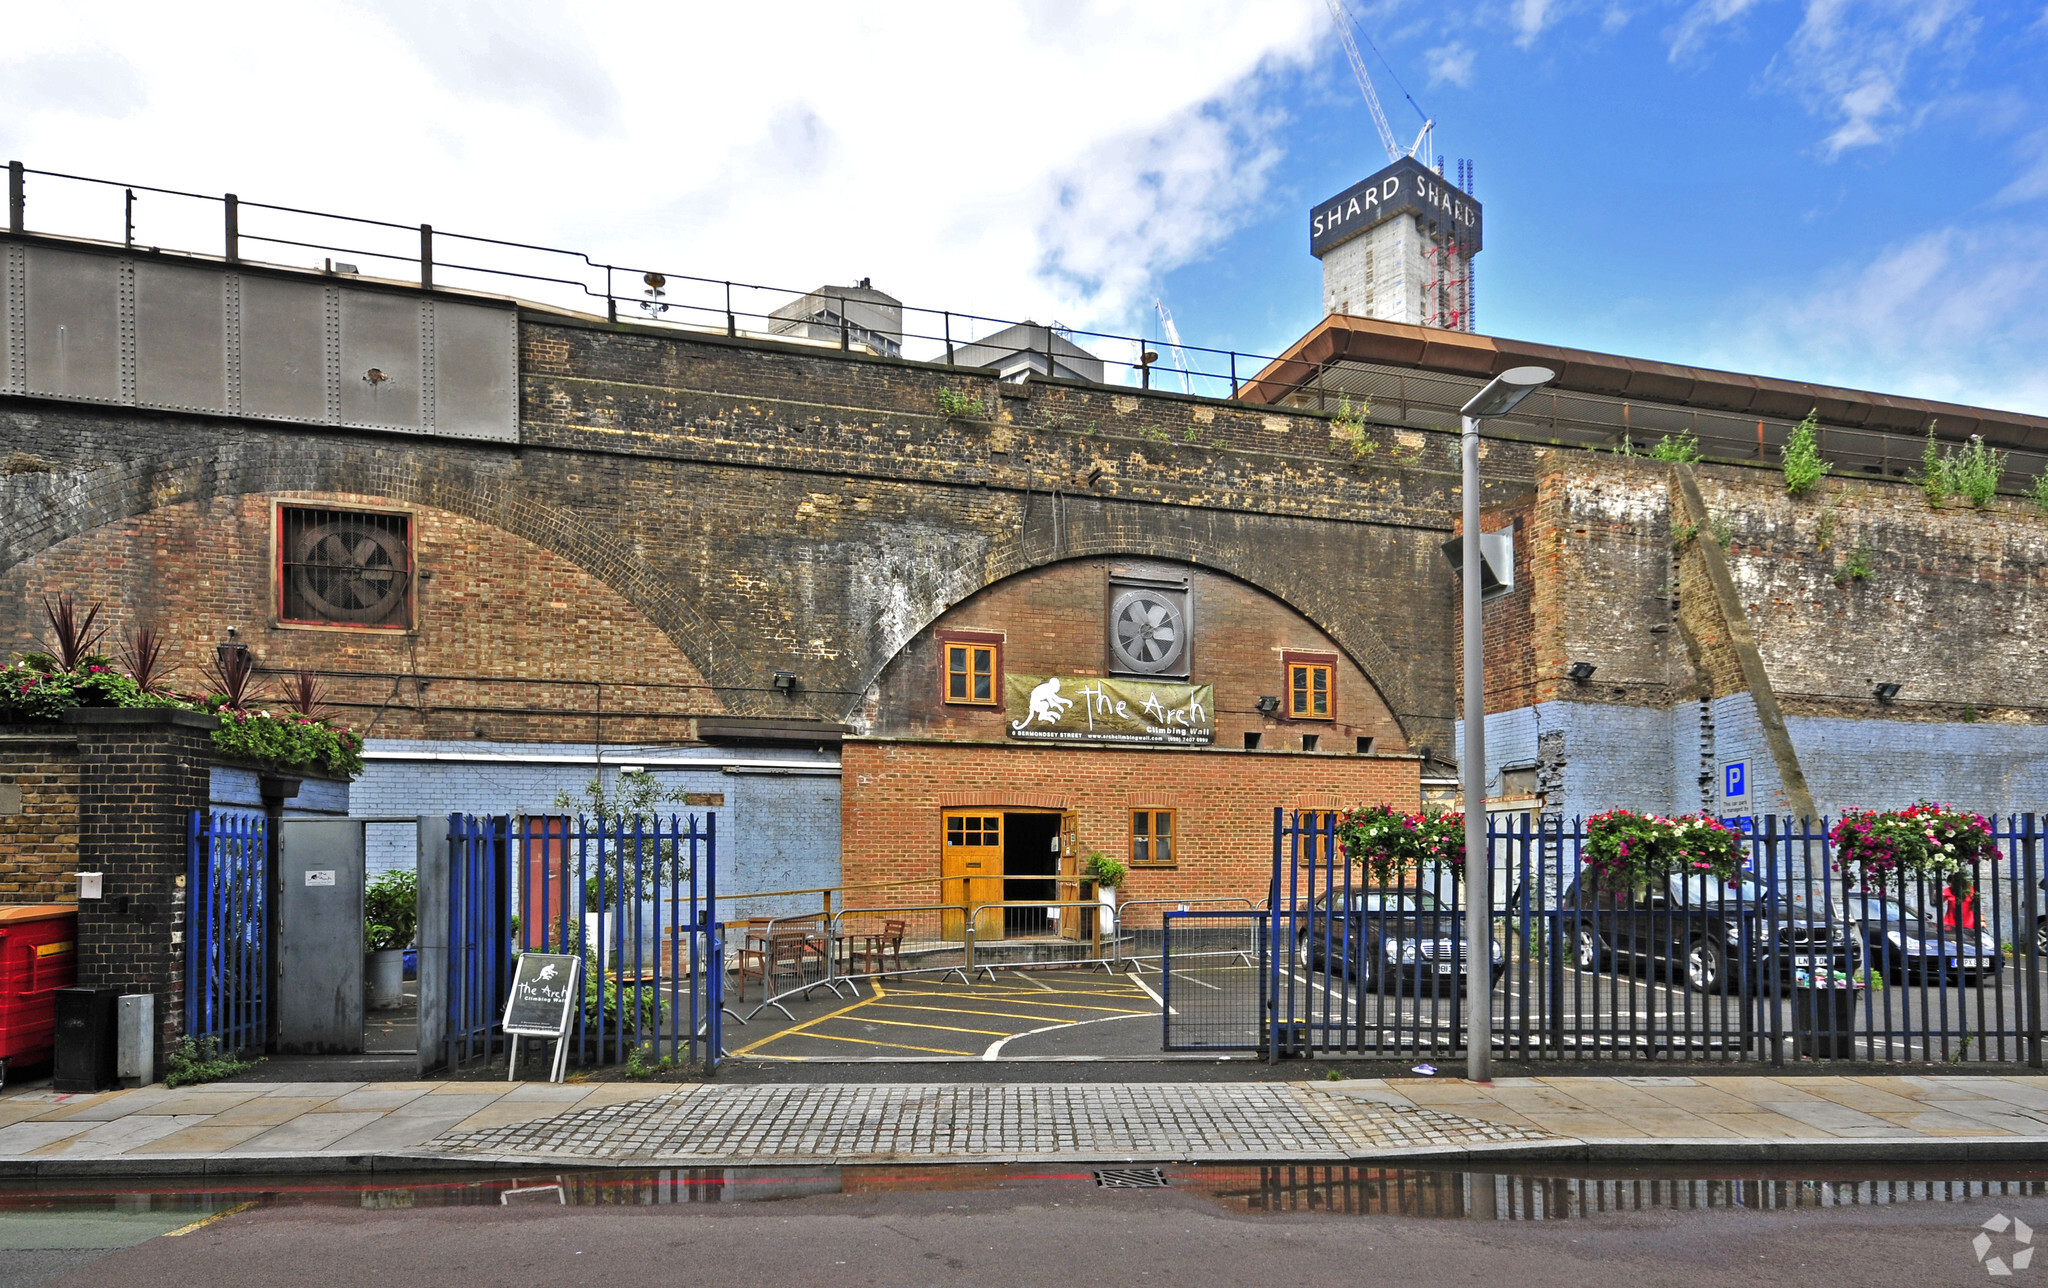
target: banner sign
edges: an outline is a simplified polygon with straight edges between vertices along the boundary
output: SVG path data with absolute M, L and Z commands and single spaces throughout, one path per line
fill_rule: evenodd
M 1213 742 L 1213 686 L 1126 678 L 1028 676 L 1011 673 L 1005 676 L 1007 728 L 1011 737 L 1023 740 L 1199 745 Z

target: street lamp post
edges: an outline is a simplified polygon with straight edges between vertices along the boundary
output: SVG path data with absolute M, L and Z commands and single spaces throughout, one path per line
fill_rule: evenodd
M 1465 737 L 1461 766 L 1466 846 L 1463 899 L 1467 1017 L 1468 1077 L 1476 1082 L 1490 1080 L 1492 995 L 1491 946 L 1490 925 L 1490 857 L 1487 846 L 1483 671 L 1482 595 L 1483 578 L 1480 527 L 1479 425 L 1482 420 L 1505 415 L 1537 388 L 1556 378 L 1551 369 L 1531 366 L 1511 369 L 1496 376 L 1462 408 L 1462 561 L 1464 713 Z

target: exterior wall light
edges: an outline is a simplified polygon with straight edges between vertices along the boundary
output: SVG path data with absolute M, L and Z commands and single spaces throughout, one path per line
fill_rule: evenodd
M 1889 704 L 1894 701 L 1901 689 L 1901 684 L 1894 682 L 1884 682 L 1876 685 L 1873 692 L 1877 701 L 1882 704 Z
M 1262 715 L 1270 717 L 1276 714 L 1280 705 L 1280 699 L 1273 695 L 1265 695 L 1258 698 L 1256 704 L 1257 709 Z
M 787 695 L 792 695 L 796 686 L 798 677 L 795 672 L 783 670 L 776 670 L 773 675 L 772 684 L 775 689 Z
M 1569 679 L 1576 682 L 1583 683 L 1591 679 L 1597 668 L 1595 664 L 1584 661 L 1573 661 L 1569 666 L 1567 673 Z

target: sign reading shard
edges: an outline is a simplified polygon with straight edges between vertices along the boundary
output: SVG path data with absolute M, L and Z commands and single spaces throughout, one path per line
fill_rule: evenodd
M 1214 740 L 1213 686 L 1124 678 L 1027 676 L 1012 673 L 1005 677 L 1007 727 L 1010 737 L 1025 740 L 1206 745 Z

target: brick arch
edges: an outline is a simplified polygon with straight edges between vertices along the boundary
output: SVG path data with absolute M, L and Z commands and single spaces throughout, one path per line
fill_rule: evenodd
M 216 430 L 216 435 L 234 439 L 233 450 L 200 453 L 172 448 L 76 474 L 15 474 L 0 491 L 10 502 L 0 517 L 0 574 L 68 539 L 166 506 L 258 494 L 354 494 L 438 508 L 512 533 L 575 565 L 624 597 L 653 623 L 710 684 L 727 710 L 740 713 L 766 708 L 761 695 L 750 691 L 743 652 L 725 629 L 696 610 L 675 586 L 603 527 L 542 503 L 519 478 L 519 460 L 438 443 L 431 459 L 411 445 L 375 446 L 366 454 L 361 443 L 309 436 L 280 440 Z
M 1081 558 L 1148 558 L 1186 563 L 1236 579 L 1267 594 L 1298 613 L 1337 644 L 1377 690 L 1405 740 L 1412 744 L 1417 736 L 1409 718 L 1418 708 L 1413 686 L 1402 680 L 1392 649 L 1319 571 L 1285 559 L 1286 542 L 1253 542 L 1253 549 L 1273 552 L 1267 559 L 1231 555 L 1230 544 L 1196 532 L 1194 524 L 1161 523 L 1155 526 L 1128 522 L 1128 513 L 1113 521 L 1104 514 L 1100 523 L 1062 523 L 1059 542 L 1020 526 L 1019 533 L 990 545 L 983 560 L 979 584 L 961 589 L 944 603 L 925 606 L 929 613 L 869 667 L 845 716 L 854 718 L 903 648 L 961 602 L 1019 574 Z

